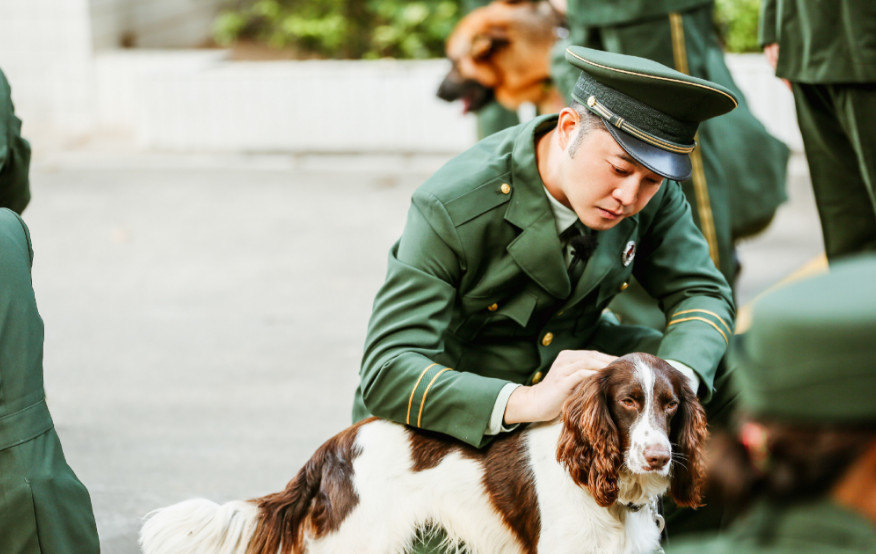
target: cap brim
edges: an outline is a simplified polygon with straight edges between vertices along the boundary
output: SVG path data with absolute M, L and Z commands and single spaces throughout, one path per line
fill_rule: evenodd
M 647 143 L 615 127 L 606 121 L 605 127 L 622 148 L 637 161 L 650 170 L 668 179 L 682 181 L 689 179 L 692 173 L 692 165 L 688 154 L 670 152 Z

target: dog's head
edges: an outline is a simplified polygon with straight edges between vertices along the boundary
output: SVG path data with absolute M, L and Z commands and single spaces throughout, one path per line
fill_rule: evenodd
M 478 111 L 494 97 L 507 108 L 516 109 L 524 102 L 536 103 L 545 95 L 545 84 L 550 74 L 549 65 L 550 51 L 555 39 L 554 29 L 561 19 L 546 2 L 535 3 L 528 0 L 495 0 L 486 6 L 474 10 L 460 20 L 446 42 L 446 54 L 452 64 L 451 69 L 440 85 L 437 94 L 445 101 L 463 100 L 464 111 Z
M 669 479 L 671 495 L 678 505 L 695 507 L 699 505 L 705 475 L 703 449 L 707 434 L 705 413 L 685 377 L 665 361 L 648 354 L 637 353 L 622 357 L 579 386 L 565 403 L 563 411 L 563 428 L 557 452 L 558 461 L 564 464 L 575 482 L 587 489 L 601 506 L 608 506 L 617 500 L 619 492 L 618 479 L 622 468 L 633 474 L 652 475 Z

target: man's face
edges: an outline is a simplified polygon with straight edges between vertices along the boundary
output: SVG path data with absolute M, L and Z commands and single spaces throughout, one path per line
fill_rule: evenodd
M 574 141 L 569 141 L 559 170 L 560 188 L 567 200 L 563 203 L 575 211 L 581 221 L 588 227 L 597 231 L 607 230 L 618 224 L 622 219 L 636 214 L 642 210 L 658 190 L 664 178 L 646 168 L 634 159 L 603 129 L 594 129 L 585 135 L 578 146 L 574 148 Z

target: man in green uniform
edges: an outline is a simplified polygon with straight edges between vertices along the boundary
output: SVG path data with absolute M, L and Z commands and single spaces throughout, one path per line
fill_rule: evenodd
M 31 282 L 31 267 L 33 256 L 28 230 L 21 218 L 8 209 L 0 209 L 0 351 L 0 552 L 22 554 L 99 553 L 99 543 L 89 493 L 67 464 L 46 403 L 43 382 L 43 324 L 38 312 Z
M 668 553 L 809 553 L 876 552 L 876 364 L 876 255 L 867 253 L 832 264 L 828 273 L 788 285 L 759 299 L 753 307 L 749 331 L 735 337 L 727 360 L 740 389 L 739 405 L 749 419 L 740 429 L 740 456 L 721 456 L 713 471 L 726 490 L 733 491 L 736 503 L 748 502 L 752 507 L 719 537 L 704 536 L 668 545 Z M 731 471 L 727 460 L 735 460 Z
M 710 259 L 706 242 L 695 225 L 678 181 L 689 177 L 697 123 L 734 108 L 736 98 L 724 88 L 640 58 L 572 47 L 566 57 L 580 72 L 573 106 L 492 135 L 447 164 L 414 193 L 404 233 L 390 251 L 387 280 L 376 296 L 352 415 L 357 421 L 370 414 L 452 436 L 477 447 L 519 423 L 554 419 L 572 388 L 618 355 L 633 351 L 650 351 L 673 362 L 705 399 L 712 395 L 716 371 L 732 332 L 735 314 L 729 287 Z M 649 328 L 618 325 L 603 315 L 603 310 L 634 276 L 662 303 L 668 322 L 663 333 Z
M 778 76 L 789 81 L 792 89 L 816 202 L 821 222 L 826 253 L 830 262 L 847 255 L 876 249 L 876 131 L 873 126 L 876 115 L 876 3 L 871 0 L 845 0 L 838 2 L 819 0 L 764 0 L 761 14 L 760 41 Z
M 692 176 L 681 184 L 692 207 L 694 219 L 707 241 L 713 261 L 732 286 L 740 268 L 735 255 L 734 241 L 760 231 L 769 223 L 776 209 L 785 199 L 786 168 L 789 152 L 785 145 L 770 135 L 749 110 L 724 61 L 724 55 L 715 33 L 712 16 L 713 0 L 568 0 L 566 14 L 570 34 L 567 43 L 648 58 L 685 73 L 715 82 L 732 91 L 739 100 L 739 108 L 727 114 L 710 120 L 700 126 L 697 141 L 700 146 L 691 154 L 693 169 Z M 657 326 L 664 324 L 657 309 L 642 299 L 641 290 L 634 286 L 611 307 L 628 319 Z M 566 44 L 561 42 L 557 47 L 552 70 L 556 84 L 568 97 L 577 76 L 571 73 L 559 57 Z
M 30 148 L 28 142 L 20 136 L 21 122 L 15 115 L 11 97 L 11 89 L 2 71 L 0 71 L 0 207 L 6 207 L 20 214 L 27 205 L 30 199 L 29 178 Z

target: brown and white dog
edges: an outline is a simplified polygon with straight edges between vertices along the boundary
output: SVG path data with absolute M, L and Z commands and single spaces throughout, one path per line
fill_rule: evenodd
M 437 94 L 441 98 L 448 101 L 462 100 L 465 112 L 478 110 L 494 98 L 508 109 L 515 110 L 525 103 L 534 104 L 540 113 L 556 113 L 565 105 L 562 96 L 550 83 L 550 52 L 563 19 L 547 0 L 536 2 L 528 0 L 496 0 L 472 11 L 460 20 L 446 41 L 446 54 L 453 66 L 440 85 Z
M 463 544 L 473 553 L 651 552 L 659 548 L 661 525 L 655 502 L 667 489 L 679 505 L 698 506 L 703 476 L 702 446 L 706 436 L 705 414 L 683 375 L 664 361 L 648 354 L 633 354 L 620 358 L 578 387 L 565 404 L 561 418 L 500 436 L 481 451 L 448 438 L 373 418 L 348 428 L 323 444 L 283 491 L 253 500 L 218 505 L 198 498 L 152 512 L 141 530 L 141 545 L 145 554 L 196 553 L 395 553 L 407 550 L 417 529 L 430 524 L 445 528 L 452 548 Z

